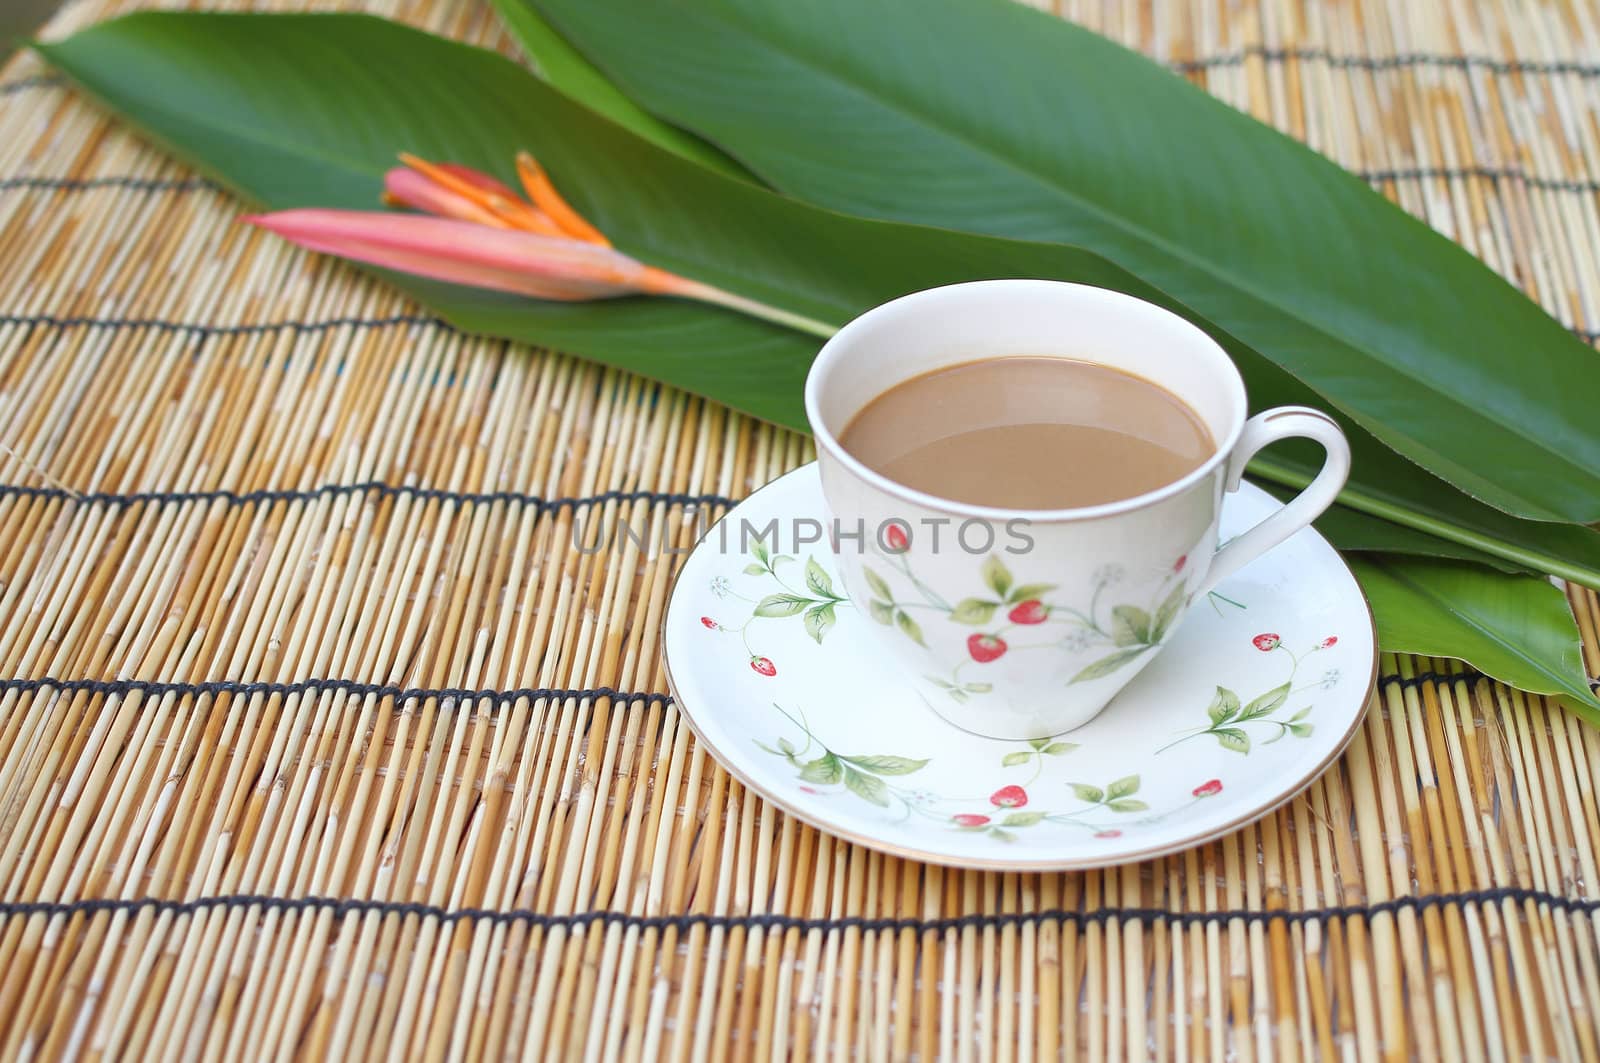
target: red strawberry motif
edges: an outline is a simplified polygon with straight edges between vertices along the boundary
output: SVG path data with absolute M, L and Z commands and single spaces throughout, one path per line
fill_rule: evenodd
M 998 807 L 1007 808 L 1017 808 L 1027 805 L 1028 797 L 1024 789 L 1017 785 L 1007 785 L 994 792 L 990 797 L 991 803 Z
M 967 641 L 968 651 L 973 660 L 979 663 L 989 663 L 1001 657 L 1007 650 L 1007 643 L 998 637 L 993 635 L 978 633 L 970 636 Z
M 1206 782 L 1192 791 L 1194 797 L 1199 798 L 1209 797 L 1221 792 L 1223 788 L 1222 783 L 1217 778 Z
M 1039 599 L 1029 599 L 1015 606 L 1008 614 L 1008 618 L 1011 622 L 1021 625 L 1032 625 L 1044 622 L 1048 615 L 1048 610 Z
M 1337 636 L 1330 636 L 1322 641 L 1317 648 L 1322 649 L 1327 649 L 1337 644 L 1338 640 Z
M 759 674 L 769 677 L 775 676 L 776 672 L 776 668 L 769 658 L 762 656 L 756 656 L 751 658 L 750 663 L 751 668 Z
M 990 823 L 990 817 L 978 814 L 959 814 L 952 816 L 952 821 L 959 826 L 970 828 L 981 827 Z
M 1185 554 L 1179 557 L 1174 564 L 1172 570 L 1174 574 L 1181 573 L 1185 566 L 1187 559 L 1187 555 Z
M 900 523 L 888 523 L 884 532 L 884 539 L 890 552 L 901 553 L 909 549 L 909 540 L 907 532 Z
M 1121 836 L 1122 832 L 1117 829 L 1109 829 L 1097 832 L 1093 837 L 1104 839 L 1113 839 Z
M 1279 635 L 1275 633 L 1264 633 L 1256 635 L 1252 640 L 1254 646 L 1259 650 L 1265 652 L 1273 650 L 1280 644 L 1281 640 Z
M 715 630 L 719 629 L 719 624 L 714 620 L 707 616 L 702 616 L 700 619 L 701 624 L 708 629 Z

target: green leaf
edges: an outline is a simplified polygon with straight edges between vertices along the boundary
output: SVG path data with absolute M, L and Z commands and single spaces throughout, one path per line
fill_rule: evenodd
M 751 552 L 763 566 L 770 570 L 771 564 L 770 548 L 763 537 L 757 536 L 750 541 Z
M 1180 580 L 1158 608 L 1152 624 L 1151 639 L 1152 643 L 1161 643 L 1169 632 L 1172 623 L 1183 607 L 1187 599 L 1186 588 Z
M 843 776 L 843 767 L 838 757 L 831 753 L 827 753 L 801 766 L 800 779 L 806 782 L 827 785 L 838 783 Z
M 1214 725 L 1224 723 L 1233 719 L 1240 712 L 1240 699 L 1236 693 L 1224 687 L 1218 686 L 1212 702 L 1207 710 L 1210 721 Z
M 786 738 L 780 738 L 777 743 L 779 751 L 785 755 L 793 755 L 797 750 L 791 741 Z
M 919 645 L 925 646 L 923 635 L 920 627 L 917 623 L 906 611 L 896 609 L 894 616 L 895 624 L 901 631 Z
M 507 26 L 522 45 L 538 75 L 563 94 L 659 146 L 729 176 L 754 181 L 753 176 L 732 159 L 700 139 L 653 116 L 632 101 L 553 30 L 528 4 L 515 0 L 493 0 Z
M 828 631 L 834 626 L 836 619 L 834 603 L 829 602 L 815 607 L 806 612 L 803 623 L 807 632 L 819 645 Z
M 1248 754 L 1251 745 L 1250 740 L 1246 732 L 1237 728 L 1224 728 L 1212 732 L 1221 746 L 1225 749 L 1243 754 Z
M 1029 763 L 1033 758 L 1034 754 L 1027 751 L 1018 751 L 1007 754 L 1002 758 L 1002 767 L 1009 767 L 1023 765 Z
M 992 691 L 993 687 L 993 683 L 983 682 L 969 682 L 962 684 L 962 689 L 972 693 L 987 693 Z
M 1090 664 L 1077 673 L 1069 683 L 1074 683 L 1096 679 L 1112 674 L 1139 656 L 1147 651 L 1148 647 L 1142 646 L 1117 651 Z
M 1034 583 L 1015 586 L 1010 591 L 1005 600 L 1009 603 L 1016 603 L 1041 598 L 1046 594 L 1055 589 L 1059 585 L 1044 583 Z
M 1006 565 L 997 555 L 990 554 L 983 563 L 980 570 L 982 578 L 988 587 L 1000 598 L 1004 600 L 1012 583 L 1013 577 Z
M 813 600 L 787 593 L 777 593 L 765 597 L 759 601 L 754 611 L 755 616 L 766 618 L 775 618 L 791 616 L 801 613 L 808 607 L 814 604 Z
M 965 598 L 956 605 L 948 617 L 953 621 L 976 626 L 989 623 L 1000 603 L 973 598 Z
M 1049 743 L 1049 739 L 1045 738 L 1028 739 L 1029 746 L 1034 750 L 1043 750 Z
M 1121 798 L 1132 794 L 1138 791 L 1140 787 L 1140 778 L 1137 774 L 1116 780 L 1106 786 L 1106 797 L 1111 798 Z
M 668 121 L 698 132 L 786 193 L 841 211 L 1088 248 L 1146 280 L 1255 351 L 1267 353 L 1393 449 L 1504 510 L 1537 519 L 1600 520 L 1600 379 L 1583 344 L 1481 262 L 1321 156 L 1136 54 L 1077 25 L 1003 0 L 816 0 L 799 8 L 750 0 L 711 0 L 665 5 L 652 0 L 532 0 L 553 25 L 629 94 Z M 983 91 L 952 91 L 951 85 L 983 85 Z
M 882 775 L 898 776 L 912 773 L 921 769 L 930 761 L 926 759 L 916 759 L 887 755 L 843 756 L 846 762 L 867 771 Z
M 1292 723 L 1288 725 L 1288 730 L 1297 737 L 1305 738 L 1310 737 L 1313 732 L 1314 725 L 1307 723 Z
M 1600 725 L 1600 703 L 1590 689 L 1583 668 L 1576 623 L 1563 593 L 1543 579 L 1503 573 L 1461 562 L 1359 554 L 1349 560 L 1377 620 L 1379 645 L 1387 651 L 1459 658 L 1501 681 L 1527 691 L 1557 696 L 1591 722 Z
M 1077 743 L 1063 742 L 1054 742 L 1047 746 L 1042 752 L 1048 755 L 1057 756 L 1069 753 L 1078 748 Z
M 815 593 L 824 598 L 836 598 L 832 579 L 812 557 L 808 557 L 804 571 L 806 585 Z
M 1002 819 L 1000 825 L 1006 827 L 1023 827 L 1035 825 L 1043 821 L 1047 813 L 1035 811 L 1026 812 L 1012 812 Z
M 1129 292 L 1184 312 L 1170 297 L 1088 250 L 982 237 L 839 216 L 712 173 L 607 121 L 500 56 L 366 16 L 145 12 L 95 25 L 64 41 L 35 47 L 59 69 L 164 145 L 253 201 L 275 208 L 314 206 L 372 209 L 398 149 L 475 166 L 514 184 L 513 154 L 524 147 L 541 157 L 562 191 L 624 250 L 655 264 L 835 325 L 897 294 L 959 280 L 1024 275 L 1070 279 Z M 651 377 L 803 430 L 802 382 L 817 340 L 723 310 L 671 299 L 627 299 L 590 303 L 549 303 L 375 271 L 460 328 L 540 344 Z M 1356 477 L 1344 498 L 1394 520 L 1416 520 L 1430 533 L 1468 538 L 1482 548 L 1570 578 L 1600 585 L 1600 534 L 1588 528 L 1531 525 L 1473 501 L 1358 432 L 1353 435 Z M 1286 372 L 1233 343 L 1257 405 L 1315 401 L 1316 395 Z M 1321 459 L 1288 443 L 1251 468 L 1288 484 L 1304 483 Z
M 963 689 L 953 689 L 949 691 L 950 697 L 958 703 L 964 703 L 969 700 L 969 696 Z
M 1098 805 L 1106 796 L 1100 788 L 1090 785 L 1078 783 L 1071 783 L 1070 786 L 1076 797 L 1082 801 Z
M 1277 709 L 1286 701 L 1291 689 L 1291 684 L 1287 682 L 1258 697 L 1247 704 L 1237 718 L 1240 722 L 1256 719 L 1269 714 Z
M 878 806 L 887 807 L 890 803 L 888 790 L 886 784 L 875 776 L 863 773 L 847 766 L 844 769 L 844 783 L 847 789 L 863 799 Z
M 989 836 L 998 841 L 1005 843 L 1010 843 L 1016 841 L 1016 835 L 996 827 L 990 827 L 987 832 Z
M 1290 717 L 1290 722 L 1302 720 L 1308 716 L 1312 710 L 1312 706 L 1307 706 Z
M 1107 807 L 1114 812 L 1125 813 L 1147 811 L 1149 807 L 1144 801 L 1135 799 L 1122 799 L 1108 802 Z
M 873 619 L 882 624 L 888 625 L 894 621 L 894 608 L 887 602 L 873 600 L 869 602 L 869 612 Z
M 745 566 L 743 570 L 744 574 L 751 575 L 761 575 L 766 573 L 767 569 L 762 565 L 758 563 L 752 563 Z
M 1112 610 L 1112 634 L 1114 644 L 1119 646 L 1146 645 L 1152 642 L 1150 635 L 1151 618 L 1145 610 L 1131 605 L 1120 605 Z
M 863 568 L 863 573 L 874 596 L 887 602 L 892 601 L 893 597 L 892 591 L 886 581 L 870 568 Z

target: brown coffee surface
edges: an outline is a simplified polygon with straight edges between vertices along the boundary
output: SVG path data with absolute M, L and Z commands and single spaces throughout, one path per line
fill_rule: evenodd
M 936 370 L 901 383 L 875 398 L 854 417 L 839 438 L 845 449 L 871 469 L 903 485 L 938 497 L 972 504 L 1021 509 L 1053 509 L 1083 507 L 1134 497 L 1178 480 L 1210 457 L 1216 446 L 1197 414 L 1165 389 L 1145 379 L 1103 366 L 1064 358 L 1017 356 L 991 358 Z

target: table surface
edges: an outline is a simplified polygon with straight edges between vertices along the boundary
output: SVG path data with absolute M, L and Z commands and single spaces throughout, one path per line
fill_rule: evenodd
M 807 441 L 642 380 L 442 328 L 381 284 L 233 224 L 242 205 L 137 138 L 23 53 L 0 73 L 0 762 L 0 1052 L 17 1055 L 474 1054 L 558 1058 L 844 1057 L 1313 1059 L 1600 1058 L 1600 825 L 1595 804 L 1600 738 L 1556 707 L 1438 661 L 1386 657 L 1375 708 L 1340 764 L 1289 807 L 1216 843 L 1141 865 L 1079 875 L 955 872 L 886 857 L 822 836 L 767 806 L 704 755 L 665 693 L 656 627 L 676 558 L 570 546 L 574 521 L 627 518 L 688 543 L 694 502 L 714 508 L 810 458 Z M 1580 333 L 1594 336 L 1600 207 L 1600 15 L 1592 7 L 1524 0 L 1080 3 L 1061 12 L 1177 67 L 1217 96 L 1311 143 L 1477 253 Z M 514 52 L 486 5 L 459 0 L 369 0 L 358 7 Z M 134 4 L 70 0 L 45 33 L 52 38 Z M 1594 675 L 1600 602 L 1573 592 Z

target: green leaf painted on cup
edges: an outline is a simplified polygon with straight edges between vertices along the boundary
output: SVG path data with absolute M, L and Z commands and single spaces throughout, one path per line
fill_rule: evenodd
M 929 763 L 928 759 L 916 759 L 890 755 L 841 756 L 846 763 L 876 774 L 893 776 L 909 774 L 919 770 Z
M 813 558 L 808 557 L 804 570 L 806 585 L 815 593 L 824 598 L 836 598 L 834 586 L 831 578 Z
M 1231 721 L 1240 711 L 1240 699 L 1235 692 L 1222 686 L 1218 686 L 1212 701 L 1207 711 L 1212 725 L 1218 725 Z
M 755 606 L 754 615 L 765 618 L 776 618 L 797 615 L 816 603 L 811 599 L 787 593 L 777 593 L 765 597 Z
M 1151 617 L 1144 609 L 1130 605 L 1119 605 L 1112 610 L 1112 635 L 1114 644 L 1118 646 L 1142 646 L 1150 643 Z
M 950 620 L 975 626 L 989 623 L 1000 603 L 976 598 L 967 598 L 960 601 L 950 613 Z
M 1012 574 L 998 555 L 990 554 L 981 567 L 981 575 L 986 585 L 1000 598 L 1004 600 L 1013 582 Z
M 874 596 L 886 602 L 892 601 L 893 597 L 892 591 L 886 581 L 872 569 L 863 567 L 863 573 Z
M 837 784 L 843 777 L 843 766 L 837 756 L 830 751 L 802 766 L 800 777 L 802 781 L 823 785 Z
M 888 790 L 886 784 L 874 775 L 866 774 L 846 765 L 843 770 L 843 780 L 846 788 L 868 802 L 886 808 L 890 803 Z
M 1074 676 L 1069 683 L 1076 683 L 1100 678 L 1114 673 L 1148 650 L 1148 646 L 1140 646 L 1135 648 L 1119 650 L 1088 665 Z
M 835 608 L 834 604 L 830 602 L 813 607 L 806 612 L 804 620 L 804 625 L 807 632 L 819 645 L 826 634 L 834 625 L 836 621 Z

